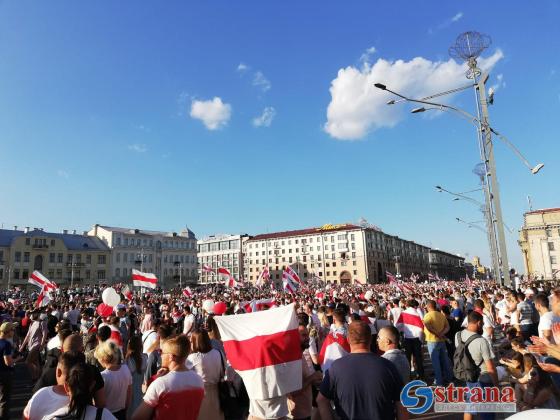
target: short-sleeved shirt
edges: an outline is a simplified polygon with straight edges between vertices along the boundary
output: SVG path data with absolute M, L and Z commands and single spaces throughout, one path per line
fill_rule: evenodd
M 189 354 L 186 362 L 187 368 L 194 368 L 195 372 L 200 376 L 205 384 L 217 384 L 223 375 L 222 355 L 217 349 L 212 349 L 207 353 L 198 352 Z M 225 360 L 224 365 L 225 367 Z
M 391 362 L 372 353 L 352 353 L 335 361 L 326 373 L 320 388 L 321 394 L 326 398 L 334 401 L 337 413 L 343 420 L 349 419 L 360 420 L 383 420 L 395 417 L 395 403 L 400 400 L 400 393 L 404 384 L 397 370 Z
M 560 317 L 555 316 L 553 312 L 549 311 L 541 315 L 538 326 L 538 333 L 540 338 L 544 337 L 544 330 L 552 330 L 552 325 L 555 323 L 560 322 Z M 554 339 L 555 338 L 551 337 L 551 342 L 554 343 Z
M 93 406 L 88 405 L 81 420 L 95 420 L 97 415 L 97 408 Z M 51 420 L 55 418 L 61 418 L 65 417 L 68 413 L 68 407 L 64 407 L 45 417 L 41 420 Z M 110 411 L 104 408 L 102 411 L 100 420 L 117 420 Z
M 196 420 L 204 397 L 204 387 L 202 378 L 193 371 L 179 371 L 171 372 L 162 377 L 157 378 L 150 385 L 144 397 L 144 402 L 155 410 L 154 420 Z
M 106 408 L 114 413 L 126 408 L 127 389 L 132 383 L 132 376 L 127 365 L 121 365 L 118 370 L 105 369 L 101 374 L 103 378 L 105 386 L 106 404 Z
M 399 373 L 402 379 L 405 384 L 409 382 L 410 378 L 410 365 L 407 358 L 405 353 L 399 349 L 393 349 L 385 352 L 382 357 L 392 362 Z
M 479 382 L 492 383 L 492 379 L 489 373 L 485 362 L 494 358 L 491 346 L 488 341 L 488 340 L 481 336 L 481 337 L 473 340 L 468 346 L 468 350 L 474 362 L 480 369 Z M 467 330 L 463 330 L 455 336 L 455 345 L 458 346 L 457 336 L 460 335 L 462 342 L 466 342 L 470 337 L 476 333 Z
M 4 356 L 11 356 L 13 351 L 13 347 L 10 341 L 9 341 L 5 339 L 0 339 L 0 372 L 4 372 L 12 369 L 6 365 L 4 360 Z
M 424 317 L 423 321 L 425 326 L 428 326 L 433 330 L 441 332 L 445 327 L 448 323 L 446 317 L 441 312 L 435 311 L 428 311 Z M 424 329 L 425 338 L 427 342 L 440 342 L 444 341 L 444 340 L 431 333 L 426 327 Z
M 41 420 L 44 416 L 48 415 L 69 404 L 70 398 L 66 395 L 62 395 L 55 392 L 52 386 L 42 388 L 34 394 L 28 402 L 23 413 L 23 418 L 26 420 Z

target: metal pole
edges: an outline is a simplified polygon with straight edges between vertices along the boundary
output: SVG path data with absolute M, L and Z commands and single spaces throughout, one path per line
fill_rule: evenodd
M 476 89 L 480 98 L 480 104 L 482 115 L 481 125 L 485 128 L 483 134 L 485 138 L 484 143 L 487 154 L 487 159 L 489 171 L 488 177 L 490 178 L 491 192 L 491 201 L 493 204 L 495 215 L 494 225 L 497 232 L 498 245 L 499 253 L 501 258 L 499 262 L 501 267 L 502 274 L 504 278 L 504 284 L 509 287 L 511 284 L 511 280 L 509 272 L 509 267 L 503 222 L 499 188 L 493 150 L 492 135 L 490 128 L 487 102 L 486 95 L 486 90 L 487 72 L 477 81 Z M 497 272 L 498 276 L 500 276 L 500 272 Z
M 73 289 L 73 282 L 74 268 L 74 264 L 72 261 L 71 266 L 71 289 Z
M 182 264 L 179 264 L 179 268 L 180 270 L 179 274 L 180 278 L 180 288 L 182 291 Z

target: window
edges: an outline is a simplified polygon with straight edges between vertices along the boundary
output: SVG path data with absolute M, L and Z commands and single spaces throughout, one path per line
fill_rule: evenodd
M 104 280 L 106 276 L 105 275 L 105 270 L 98 270 L 97 275 L 97 279 L 100 280 Z
M 15 280 L 19 279 L 19 273 L 20 273 L 18 269 L 17 269 L 15 270 L 14 271 L 14 279 L 17 279 Z
M 86 255 L 86 264 L 91 264 L 91 255 L 87 254 L 89 255 Z
M 557 257 L 555 256 L 550 256 L 550 263 L 553 264 L 557 264 Z
M 351 234 L 350 237 L 351 241 L 355 241 L 355 234 Z
M 22 279 L 27 279 L 29 276 L 28 270 L 23 270 L 22 273 Z
M 62 253 L 58 253 L 57 256 L 57 263 L 62 263 L 63 261 L 63 255 Z
M 85 275 L 86 279 L 88 279 L 88 281 L 91 277 L 91 272 L 90 270 L 86 270 Z
M 127 246 L 128 246 L 129 241 L 128 238 L 125 238 L 124 241 L 124 245 Z
M 81 259 L 82 255 L 80 254 L 76 254 L 76 262 L 79 264 L 81 264 Z
M 49 256 L 49 263 L 55 263 L 56 258 L 56 254 L 54 253 L 50 253 Z
M 115 275 L 116 277 L 120 277 L 120 268 L 116 268 L 115 271 Z
M 116 240 L 116 245 L 119 246 L 121 245 L 121 237 L 117 237 Z
M 552 242 L 548 242 L 548 247 L 549 251 L 553 251 L 555 250 L 554 243 Z
M 150 253 L 148 257 L 149 257 L 149 262 L 152 263 L 153 257 L 152 253 L 151 255 Z
M 19 252 L 15 252 L 15 262 L 21 262 L 21 252 L 17 251 Z
M 68 263 L 72 263 L 73 259 L 73 254 L 67 254 L 67 261 Z
M 24 263 L 29 263 L 30 257 L 30 253 L 28 252 L 24 252 Z
M 128 253 L 123 253 L 123 261 L 124 263 L 128 262 Z
M 25 244 L 28 245 L 30 245 L 30 238 L 26 238 L 25 240 Z
M 51 246 L 55 246 L 55 240 L 53 239 L 51 239 L 50 244 Z

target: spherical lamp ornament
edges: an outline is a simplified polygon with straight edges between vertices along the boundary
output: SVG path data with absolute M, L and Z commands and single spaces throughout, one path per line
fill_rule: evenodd
M 208 299 L 204 301 L 203 302 L 202 307 L 206 312 L 211 313 L 213 312 L 215 303 L 214 302 L 212 299 Z
M 218 315 L 222 315 L 226 312 L 227 308 L 226 304 L 225 303 L 220 301 L 220 302 L 215 303 L 213 309 L 214 314 Z
M 111 286 L 103 291 L 102 296 L 103 303 L 111 307 L 113 307 L 117 306 L 120 302 L 120 296 Z

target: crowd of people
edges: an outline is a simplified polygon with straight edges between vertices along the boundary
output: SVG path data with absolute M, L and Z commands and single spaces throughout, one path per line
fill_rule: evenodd
M 0 294 L 0 420 L 9 419 L 15 363 L 25 364 L 34 387 L 22 415 L 25 420 L 68 419 L 102 420 L 187 419 L 376 419 L 407 418 L 407 412 L 400 402 L 400 393 L 407 382 L 418 378 L 430 386 L 464 383 L 468 388 L 511 385 L 515 390 L 517 409 L 560 408 L 560 290 L 549 283 L 523 283 L 517 291 L 487 280 L 361 285 L 326 285 L 315 282 L 302 285 L 295 294 L 268 287 L 229 288 L 219 284 L 193 287 L 187 294 L 182 290 L 138 290 L 131 296 L 121 295 L 121 301 L 110 314 L 98 314 L 103 286 L 56 290 L 50 303 L 36 307 L 37 293 L 12 290 Z M 302 368 L 302 388 L 282 397 L 266 400 L 252 399 L 238 373 L 230 365 L 216 318 L 292 304 L 296 307 Z M 330 336 L 343 343 L 340 355 L 325 361 L 324 347 Z M 425 368 L 425 352 L 431 362 L 431 371 Z M 492 413 L 485 413 L 482 418 L 492 418 Z M 464 413 L 467 420 L 475 413 Z

